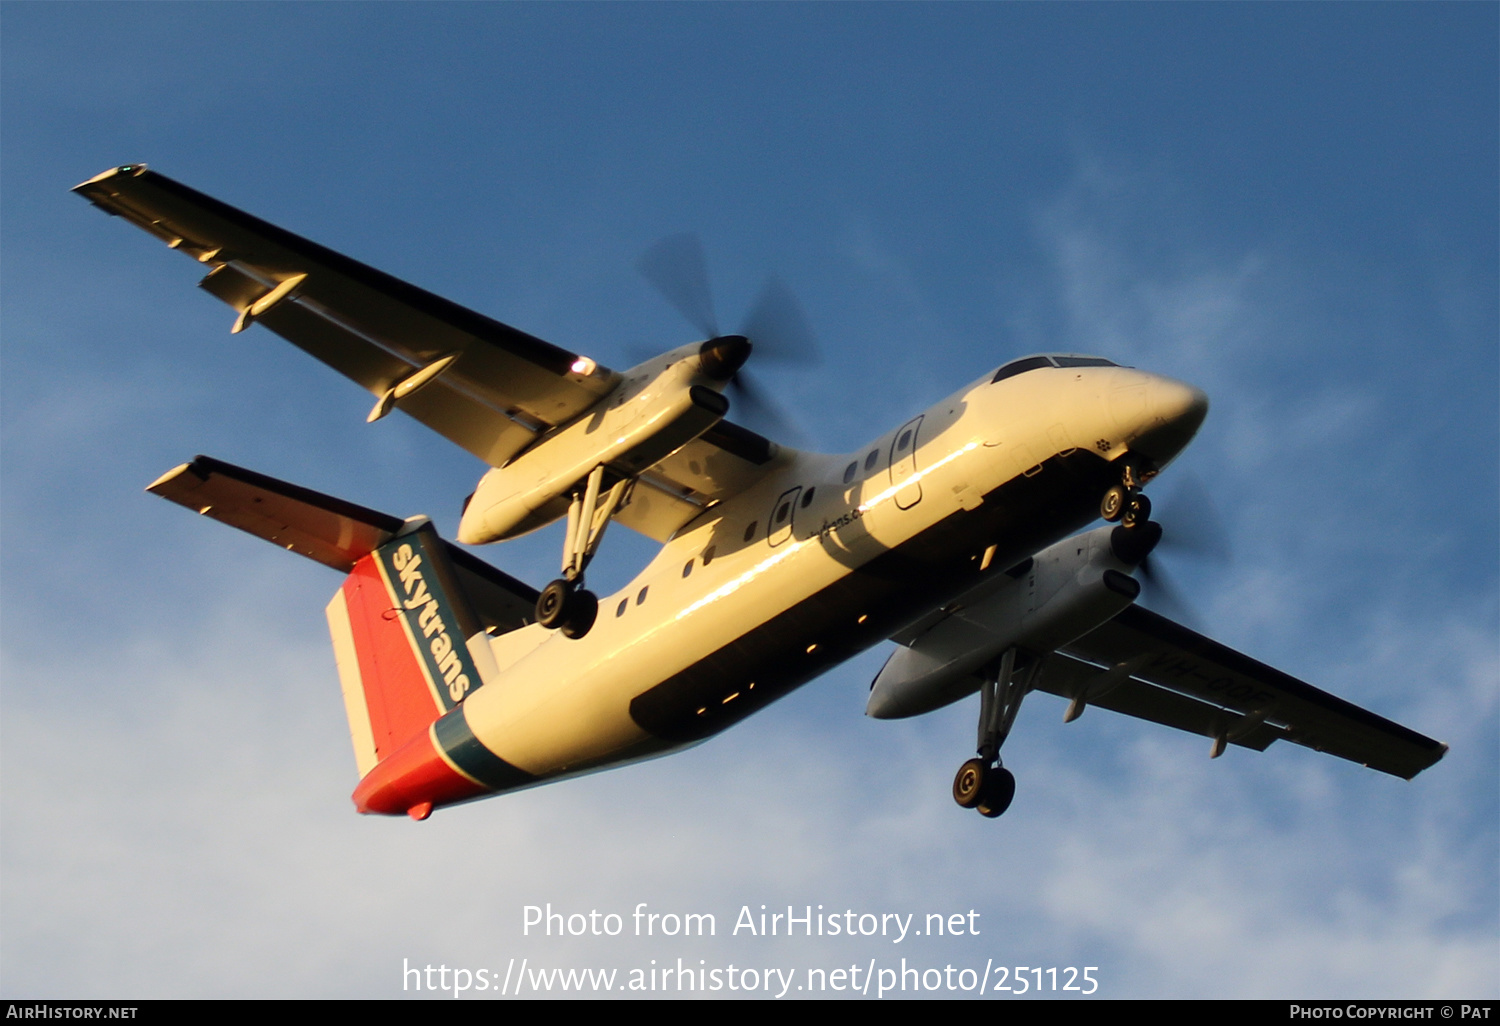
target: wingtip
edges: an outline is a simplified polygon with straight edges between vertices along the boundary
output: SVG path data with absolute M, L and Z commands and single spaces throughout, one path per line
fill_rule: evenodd
M 89 186 L 119 175 L 132 176 L 138 176 L 148 170 L 148 165 L 144 163 L 133 163 L 113 167 L 97 175 L 74 187 L 72 191 L 80 191 Z
M 1409 775 L 1404 778 L 1408 781 L 1412 781 L 1419 775 L 1426 770 L 1431 768 L 1441 761 L 1448 752 L 1450 747 L 1447 743 L 1439 742 L 1434 742 L 1435 746 L 1435 753 L 1429 761 L 1419 767 Z
M 146 491 L 159 495 L 161 489 L 185 472 L 190 472 L 193 468 L 193 463 L 183 463 L 166 472 L 146 487 Z

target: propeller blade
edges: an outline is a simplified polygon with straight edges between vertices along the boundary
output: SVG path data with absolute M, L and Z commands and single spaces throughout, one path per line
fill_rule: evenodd
M 1197 475 L 1189 473 L 1179 479 L 1164 506 L 1165 510 L 1157 518 L 1165 528 L 1164 543 L 1176 552 L 1227 565 L 1231 559 L 1231 545 L 1229 533 L 1208 489 Z
M 1231 552 L 1230 537 L 1208 489 L 1197 475 L 1187 473 L 1178 479 L 1172 492 L 1164 503 L 1165 511 L 1155 519 L 1163 529 L 1159 548 L 1141 560 L 1138 566 L 1147 605 L 1189 626 L 1195 626 L 1195 616 L 1182 594 L 1163 568 L 1163 554 L 1170 560 L 1187 556 L 1227 565 Z
M 665 237 L 648 249 L 637 262 L 637 269 L 685 319 L 701 332 L 706 340 L 733 341 L 735 336 L 721 336 L 715 314 L 705 255 L 700 239 L 691 232 Z M 746 317 L 743 333 L 760 357 L 806 365 L 820 363 L 818 345 L 799 302 L 785 284 L 773 276 L 769 278 Z M 769 398 L 767 392 L 739 368 L 727 382 L 726 388 L 734 397 L 737 420 L 768 436 L 784 439 L 801 447 L 808 437 Z
M 637 262 L 637 269 L 685 319 L 707 338 L 716 338 L 720 334 L 714 308 L 703 247 L 697 235 L 689 232 L 665 237 L 648 249 Z
M 804 447 L 808 436 L 768 396 L 764 388 L 759 385 L 742 369 L 728 382 L 728 389 L 733 395 L 734 407 L 732 411 L 735 420 L 754 430 L 771 438 L 784 440 L 795 447 Z
M 1160 565 L 1160 561 L 1149 555 L 1139 563 L 1139 572 L 1143 588 L 1147 596 L 1147 605 L 1156 611 L 1189 627 L 1196 627 L 1196 617 L 1178 589 L 1171 581 Z
M 778 277 L 770 276 L 747 315 L 741 332 L 751 340 L 761 358 L 795 363 L 810 367 L 822 361 L 819 347 L 801 305 L 792 292 Z

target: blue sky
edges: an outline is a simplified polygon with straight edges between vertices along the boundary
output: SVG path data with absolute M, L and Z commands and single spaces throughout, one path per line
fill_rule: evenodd
M 627 969 L 677 957 L 722 964 L 1096 965 L 1104 996 L 1493 996 L 1500 990 L 1497 354 L 1497 9 L 1494 5 L 204 5 L 0 4 L 0 426 L 0 991 L 6 996 L 400 996 L 402 960 L 504 970 L 507 960 Z M 401 515 L 426 511 L 448 533 L 482 466 L 399 416 L 366 426 L 367 395 L 262 329 L 230 336 L 231 312 L 196 288 L 195 265 L 66 191 L 106 167 L 137 160 L 258 215 L 607 365 L 693 337 L 632 266 L 656 238 L 691 229 L 705 240 L 722 323 L 735 324 L 768 272 L 793 284 L 823 345 L 818 370 L 756 369 L 820 449 L 851 450 L 1006 359 L 1037 350 L 1089 351 L 1195 382 L 1214 403 L 1200 438 L 1156 490 L 1160 510 L 1176 473 L 1203 481 L 1234 539 L 1232 564 L 1171 564 L 1205 633 L 1453 746 L 1445 761 L 1409 784 L 1286 745 L 1209 762 L 1202 740 L 1094 711 L 1067 727 L 1049 695 L 1029 699 L 1004 754 L 1021 781 L 1015 807 L 995 824 L 955 809 L 946 789 L 973 741 L 968 702 L 911 722 L 866 721 L 863 695 L 886 650 L 870 651 L 713 742 L 673 758 L 442 812 L 425 824 L 358 818 L 348 806 L 355 773 L 322 613 L 337 577 L 142 493 L 159 473 L 200 451 Z M 981 911 L 982 936 L 910 943 L 725 937 L 742 904 L 885 912 Z M 712 911 L 722 924 L 713 941 L 523 938 L 521 907 L 549 901 L 559 909 Z M 554 575 L 559 540 L 548 531 L 483 555 L 537 585 Z M 621 530 L 590 574 L 604 588 L 627 581 L 652 548 Z

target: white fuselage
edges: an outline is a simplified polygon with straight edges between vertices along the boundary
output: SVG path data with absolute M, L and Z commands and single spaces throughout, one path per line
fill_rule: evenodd
M 895 633 L 995 573 L 1096 519 L 1100 497 L 1121 475 L 1114 461 L 1129 453 L 1163 466 L 1192 435 L 1207 405 L 1200 391 L 1174 381 L 1119 367 L 1046 367 L 992 383 L 987 375 L 852 454 L 800 454 L 751 490 L 710 508 L 676 534 L 626 589 L 602 598 L 596 626 L 580 640 L 534 625 L 489 640 L 497 673 L 462 706 L 468 727 L 485 749 L 535 781 L 665 752 L 714 734 L 835 664 Z

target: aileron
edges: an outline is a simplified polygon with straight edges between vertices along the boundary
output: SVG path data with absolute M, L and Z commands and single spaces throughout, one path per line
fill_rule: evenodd
M 76 190 L 102 209 L 122 217 L 213 268 L 200 285 L 239 312 L 236 330 L 257 321 L 380 397 L 436 360 L 456 353 L 462 356 L 441 377 L 440 401 L 403 400 L 399 407 L 490 464 L 499 466 L 533 441 L 538 433 L 576 418 L 610 392 L 620 377 L 607 368 L 280 228 L 138 165 L 125 165 L 81 184 Z
M 1127 658 L 1147 656 L 1132 676 L 1149 685 L 1219 709 L 1220 730 L 1251 729 L 1272 740 L 1278 737 L 1408 779 L 1437 762 L 1447 750 L 1443 744 L 1259 662 L 1149 610 L 1134 605 L 1065 648 L 1067 654 L 1099 665 L 1112 665 Z M 1183 721 L 1169 724 L 1204 733 Z M 1133 687 L 1119 700 L 1129 702 Z

